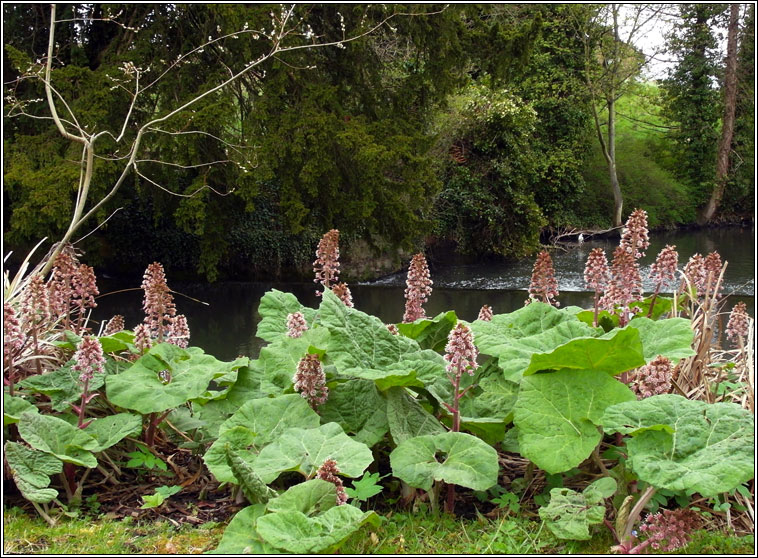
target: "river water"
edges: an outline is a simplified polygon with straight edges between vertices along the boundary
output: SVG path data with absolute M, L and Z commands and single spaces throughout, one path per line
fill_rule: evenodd
M 177 311 L 187 316 L 191 334 L 191 343 L 222 360 L 229 360 L 239 355 L 256 356 L 263 342 L 254 336 L 258 320 L 257 309 L 261 297 L 272 288 L 293 293 L 306 306 L 316 307 L 318 303 L 314 283 L 276 283 L 224 282 L 208 284 L 174 282 L 168 277 L 169 286 L 178 293 L 175 297 Z M 534 258 L 507 262 L 436 266 L 430 270 L 434 285 L 432 295 L 424 307 L 428 315 L 433 316 L 442 311 L 455 310 L 459 318 L 470 321 L 475 319 L 482 304 L 489 304 L 496 313 L 509 312 L 524 306 Z M 653 289 L 647 278 L 650 266 L 661 249 L 667 244 L 676 245 L 681 268 L 694 253 L 706 254 L 716 249 L 728 263 L 724 280 L 724 292 L 729 298 L 724 308 L 728 312 L 737 301 L 744 301 L 754 317 L 755 249 L 755 228 L 721 228 L 704 230 L 663 232 L 651 235 L 650 245 L 641 261 L 642 273 L 647 291 Z M 552 252 L 560 294 L 557 299 L 562 306 L 573 305 L 591 307 L 594 295 L 585 290 L 583 272 L 590 249 L 602 247 L 610 260 L 619 238 L 606 239 L 590 239 Z M 404 292 L 406 275 L 404 271 L 373 281 L 350 285 L 356 308 L 376 316 L 388 323 L 401 321 L 404 309 Z M 92 319 L 103 320 L 117 313 L 124 315 L 127 327 L 132 328 L 144 318 L 141 309 L 143 292 L 139 289 L 113 294 L 106 294 L 122 289 L 140 287 L 99 279 L 98 283 L 101 294 Z

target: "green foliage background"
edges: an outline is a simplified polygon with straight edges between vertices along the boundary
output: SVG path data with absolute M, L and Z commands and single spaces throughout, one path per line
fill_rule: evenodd
M 120 208 L 105 225 L 81 244 L 89 263 L 120 273 L 136 273 L 152 261 L 161 260 L 170 272 L 213 279 L 308 275 L 317 240 L 329 228 L 341 229 L 344 259 L 383 260 L 384 272 L 399 266 L 408 253 L 435 242 L 470 256 L 521 257 L 535 252 L 544 227 L 603 227 L 609 224 L 611 203 L 606 173 L 596 142 L 582 66 L 582 46 L 565 5 L 367 5 L 297 5 L 298 32 L 309 28 L 322 41 L 340 41 L 343 23 L 348 36 L 365 32 L 393 12 L 432 14 L 400 17 L 342 48 L 299 49 L 281 54 L 177 115 L 144 137 L 139 174 L 130 173 L 121 189 L 77 237 L 83 235 Z M 645 207 L 653 227 L 691 223 L 710 186 L 721 104 L 717 83 L 720 62 L 707 47 L 714 39 L 695 23 L 721 18 L 722 6 L 684 8 L 669 49 L 682 60 L 663 87 L 639 83 L 619 101 L 619 110 L 655 122 L 653 129 L 620 119 L 618 146 L 619 177 L 627 208 Z M 59 7 L 59 22 L 52 80 L 87 131 L 111 128 L 124 120 L 131 96 L 113 78 L 123 80 L 126 61 L 143 69 L 143 85 L 154 81 L 179 57 L 213 38 L 235 31 L 271 27 L 271 5 L 131 5 L 71 4 Z M 19 115 L 8 101 L 5 112 L 4 167 L 5 244 L 20 254 L 44 236 L 59 239 L 70 219 L 79 177 L 80 148 L 61 137 L 49 120 Z M 133 122 L 141 123 L 165 114 L 229 76 L 229 71 L 264 54 L 269 45 L 247 33 L 208 45 L 156 81 L 135 105 Z M 743 17 L 740 53 L 740 89 L 733 174 L 723 202 L 722 217 L 737 220 L 753 213 L 753 9 Z M 48 5 L 7 5 L 3 6 L 5 27 L 4 69 L 8 84 L 28 70 L 39 70 L 47 50 Z M 125 128 L 125 143 L 101 143 L 90 196 L 97 200 L 114 184 L 136 126 Z M 5 94 L 27 102 L 24 110 L 33 117 L 47 116 L 41 81 L 26 78 L 5 87 Z M 290 37 L 293 46 L 308 44 L 302 35 Z M 119 25 L 103 20 L 120 12 Z

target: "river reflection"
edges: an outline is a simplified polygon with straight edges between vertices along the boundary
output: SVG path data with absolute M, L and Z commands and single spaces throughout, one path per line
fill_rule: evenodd
M 257 310 L 261 297 L 272 288 L 293 293 L 305 306 L 316 307 L 319 303 L 313 283 L 252 283 L 230 282 L 206 284 L 172 282 L 169 276 L 170 288 L 187 296 L 175 295 L 177 311 L 187 316 L 191 332 L 191 343 L 226 361 L 241 355 L 256 357 L 263 342 L 254 336 L 258 320 Z M 482 305 L 489 304 L 497 314 L 523 308 L 534 259 L 513 262 L 438 267 L 431 270 L 434 287 L 433 293 L 424 307 L 428 315 L 433 316 L 443 311 L 454 310 L 460 319 L 470 321 L 475 319 Z M 727 313 L 737 301 L 745 301 L 750 315 L 754 315 L 755 244 L 754 229 L 716 229 L 705 232 L 680 232 L 657 234 L 651 238 L 651 245 L 642 261 L 643 276 L 664 244 L 676 244 L 682 266 L 695 251 L 704 254 L 716 249 L 729 264 L 726 272 L 724 293 L 731 295 L 723 308 Z M 575 305 L 589 308 L 593 302 L 593 294 L 584 291 L 582 275 L 588 252 L 595 247 L 603 247 L 610 258 L 618 240 L 591 240 L 564 252 L 553 252 L 559 286 L 561 306 Z M 401 321 L 404 309 L 405 272 L 368 283 L 350 285 L 356 307 L 388 323 Z M 93 315 L 94 320 L 108 319 L 115 313 L 124 314 L 127 328 L 132 328 L 142 321 L 142 289 L 101 296 Z M 139 286 L 98 280 L 101 294 Z

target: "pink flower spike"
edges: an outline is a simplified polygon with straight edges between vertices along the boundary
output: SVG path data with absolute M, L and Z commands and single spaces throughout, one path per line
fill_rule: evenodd
M 662 286 L 669 283 L 675 279 L 677 271 L 678 261 L 678 253 L 675 245 L 666 245 L 657 256 L 656 261 L 651 265 L 650 277 L 654 280 L 657 285 Z
M 142 284 L 144 291 L 143 309 L 146 314 L 144 322 L 147 327 L 152 338 L 162 342 L 169 333 L 169 329 L 176 313 L 176 309 L 166 279 L 163 267 L 160 263 L 154 262 L 148 266 L 145 272 Z
M 347 284 L 342 282 L 336 284 L 332 287 L 332 291 L 347 307 L 352 308 L 354 307 L 350 290 Z
M 636 394 L 638 399 L 646 398 L 655 395 L 668 393 L 671 389 L 672 383 L 673 366 L 670 360 L 663 356 L 659 356 L 645 366 L 641 367 L 635 372 L 630 387 Z
M 491 321 L 493 316 L 493 312 L 491 307 L 485 304 L 482 307 L 479 312 L 477 319 L 483 321 Z
M 324 462 L 319 468 L 316 474 L 316 478 L 329 482 L 335 485 L 337 494 L 336 501 L 338 506 L 346 503 L 348 498 L 344 486 L 343 482 L 339 476 L 337 476 L 340 471 L 335 460 L 328 458 Z
M 445 368 L 452 377 L 460 377 L 464 371 L 473 376 L 475 370 L 479 366 L 476 361 L 478 354 L 478 350 L 474 343 L 474 335 L 468 326 L 459 321 L 456 326 L 451 330 L 448 336 L 448 342 L 445 348 L 446 353 L 444 359 L 449 363 Z
M 730 318 L 726 328 L 726 333 L 728 340 L 735 341 L 740 338 L 746 338 L 748 334 L 750 318 L 746 311 L 746 306 L 744 302 L 738 302 L 733 308 L 730 314 Z
M 410 323 L 422 318 L 426 318 L 425 312 L 422 306 L 428 299 L 431 294 L 433 281 L 430 278 L 429 270 L 426 259 L 422 253 L 415 254 L 410 263 L 406 283 L 407 287 L 405 293 L 406 304 L 403 319 L 403 323 Z
M 313 263 L 315 276 L 314 282 L 319 283 L 325 288 L 331 288 L 333 283 L 338 282 L 339 268 L 339 230 L 333 229 L 324 234 L 318 245 L 316 254 L 317 258 Z M 321 291 L 317 291 L 316 294 L 321 297 Z
M 186 348 L 189 344 L 190 332 L 186 317 L 185 315 L 179 314 L 172 319 L 168 336 L 167 341 L 181 348 Z
M 544 250 L 538 254 L 534 265 L 529 290 L 530 299 L 537 300 L 556 306 L 560 306 L 559 303 L 553 300 L 559 294 L 552 261 L 550 254 Z
M 304 315 L 300 312 L 297 312 L 288 314 L 287 319 L 287 326 L 288 330 L 287 335 L 292 338 L 299 338 L 308 328 Z
M 328 387 L 326 386 L 325 375 L 318 355 L 310 353 L 301 358 L 297 366 L 297 370 L 293 378 L 294 388 L 295 392 L 300 392 L 301 396 L 306 399 L 314 410 L 320 405 L 326 402 L 328 397 Z
M 86 382 L 91 381 L 95 373 L 104 373 L 105 360 L 100 342 L 94 336 L 85 336 L 80 343 L 73 357 L 76 363 L 71 369 L 80 373 L 79 381 Z
M 603 292 L 607 287 L 610 276 L 610 272 L 606 255 L 602 248 L 595 248 L 590 253 L 587 260 L 584 272 L 584 280 L 589 288 L 596 292 Z
M 121 314 L 116 314 L 109 320 L 103 332 L 103 336 L 109 336 L 124 330 L 125 326 L 124 322 L 124 318 Z
M 623 230 L 620 244 L 627 252 L 631 253 L 635 260 L 641 258 L 646 253 L 644 252 L 649 246 L 647 218 L 646 210 L 636 209 L 629 217 Z

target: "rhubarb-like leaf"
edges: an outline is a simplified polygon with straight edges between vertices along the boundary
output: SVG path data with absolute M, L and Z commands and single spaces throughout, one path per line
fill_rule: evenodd
M 606 432 L 619 432 L 631 435 L 627 442 L 628 464 L 639 478 L 653 486 L 673 490 L 693 490 L 707 497 L 730 491 L 754 476 L 754 420 L 751 413 L 734 403 L 717 403 L 711 404 L 696 400 L 690 400 L 675 394 L 665 394 L 611 406 L 606 410 L 601 422 Z
M 435 435 L 420 436 L 403 441 L 390 453 L 390 462 L 394 475 L 411 486 L 430 491 L 434 481 L 441 481 L 482 491 L 490 488 L 496 484 L 499 467 L 497 454 L 493 447 L 481 440 L 469 434 L 458 432 L 446 432 Z
M 387 417 L 391 435 L 396 444 L 417 436 L 444 433 L 445 429 L 436 418 L 423 408 L 421 404 L 402 387 L 390 388 L 386 393 L 387 403 Z
M 538 302 L 533 302 L 523 308 L 508 314 L 495 314 L 490 322 L 478 320 L 471 323 L 471 328 L 474 333 L 476 345 L 482 354 L 490 355 L 497 358 L 506 379 L 516 382 L 520 381 L 522 373 L 528 368 L 533 354 L 547 353 L 573 339 L 583 337 L 595 337 L 602 333 L 602 329 L 589 326 L 581 321 L 574 315 L 560 311 L 550 305 Z
M 158 413 L 176 407 L 202 395 L 207 389 L 211 380 L 225 376 L 233 366 L 238 368 L 244 365 L 244 359 L 239 359 L 231 363 L 219 361 L 210 355 L 206 355 L 196 348 L 191 351 L 182 349 L 172 344 L 162 343 L 155 346 L 126 370 L 118 374 L 106 377 L 106 391 L 108 399 L 114 404 L 126 409 L 134 410 L 142 414 Z
M 298 511 L 283 511 L 264 515 L 257 520 L 256 525 L 257 532 L 269 544 L 290 553 L 299 554 L 311 554 L 321 552 L 333 552 L 350 535 L 367 522 L 377 526 L 381 519 L 372 511 L 366 513 L 351 505 L 341 505 L 329 509 L 322 514 L 310 517 Z
M 311 477 L 328 457 L 335 460 L 342 474 L 349 477 L 359 477 L 373 460 L 373 454 L 365 444 L 358 442 L 346 435 L 337 423 L 327 423 L 315 429 L 293 428 L 286 430 L 274 441 L 263 448 L 255 461 L 255 469 L 266 484 L 275 480 L 282 471 L 297 470 L 307 477 Z
M 614 375 L 644 365 L 643 348 L 638 331 L 632 327 L 621 329 L 617 329 L 599 338 L 582 338 L 574 339 L 557 347 L 548 353 L 533 354 L 528 367 L 522 375 L 527 376 L 542 370 L 577 369 L 602 371 Z
M 639 332 L 640 339 L 642 343 L 645 361 L 650 362 L 660 355 L 668 357 L 675 365 L 679 359 L 695 355 L 692 346 L 694 335 L 690 320 L 682 318 L 671 318 L 663 320 L 652 320 L 645 317 L 637 317 L 631 321 L 625 329 L 636 328 Z
M 355 379 L 347 382 L 341 383 L 330 390 L 327 402 L 318 408 L 323 422 L 337 422 L 346 433 L 353 435 L 355 440 L 363 443 L 370 447 L 379 442 L 385 435 L 389 428 L 388 419 L 386 410 L 387 404 L 373 381 Z
M 264 295 L 261 299 L 258 311 L 262 320 L 258 323 L 256 336 L 268 342 L 273 342 L 287 333 L 287 317 L 290 313 L 302 312 L 310 329 L 313 325 L 313 321 L 315 314 L 315 310 L 302 305 L 293 294 L 273 289 Z
M 82 397 L 83 383 L 79 380 L 80 372 L 71 369 L 75 363 L 72 359 L 63 366 L 49 373 L 30 376 L 19 383 L 20 386 L 33 392 L 48 396 L 51 402 L 51 406 L 54 411 L 62 411 L 67 410 L 72 402 L 78 402 Z M 105 372 L 94 374 L 88 385 L 89 392 L 94 392 L 104 385 L 106 375 L 115 373 L 118 369 L 116 362 L 111 357 L 106 357 Z
M 429 319 L 419 319 L 412 323 L 403 323 L 397 324 L 398 331 L 404 336 L 415 340 L 422 349 L 430 349 L 439 352 L 443 352 L 448 341 L 447 337 L 452 328 L 456 325 L 458 319 L 454 311 L 447 311 L 439 314 L 433 318 Z
M 566 471 L 577 466 L 589 456 L 602 437 L 598 426 L 607 406 L 626 401 L 635 400 L 635 396 L 628 387 L 605 372 L 589 370 L 561 370 L 557 372 L 535 374 L 522 379 L 520 394 L 514 409 L 514 423 L 518 428 L 518 442 L 522 455 L 550 474 Z
M 91 451 L 96 451 L 99 445 L 97 441 L 84 430 L 80 429 L 57 417 L 27 411 L 21 415 L 18 425 L 18 431 L 22 438 L 34 448 L 53 455 L 62 461 L 90 468 L 97 467 L 97 460 Z
M 257 504 L 246 507 L 236 514 L 229 523 L 217 548 L 209 552 L 209 554 L 239 555 L 244 554 L 277 554 L 278 550 L 265 542 L 258 534 L 255 528 L 256 521 L 265 513 L 265 504 Z
M 142 417 L 138 415 L 126 413 L 113 414 L 92 421 L 86 428 L 86 433 L 93 437 L 97 442 L 97 447 L 91 451 L 99 452 L 112 446 L 131 434 L 139 434 L 142 428 Z
M 57 490 L 49 488 L 50 480 L 49 476 L 61 472 L 63 465 L 61 461 L 48 453 L 41 452 L 13 442 L 5 442 L 5 456 L 13 478 L 19 490 L 28 501 L 39 503 L 48 503 L 58 496 Z
M 315 478 L 293 486 L 279 496 L 269 501 L 266 509 L 270 512 L 297 511 L 309 516 L 318 515 L 337 505 L 337 497 L 335 484 Z
M 268 397 L 251 400 L 245 403 L 228 419 L 221 426 L 218 433 L 222 434 L 227 430 L 239 426 L 243 426 L 256 434 L 254 445 L 258 452 L 265 445 L 275 439 L 286 429 L 297 426 L 304 428 L 313 428 L 318 427 L 320 420 L 319 416 L 299 394 L 286 394 L 272 398 Z
M 608 477 L 604 477 L 590 484 L 582 493 L 566 488 L 553 488 L 550 493 L 551 497 L 549 504 L 539 509 L 539 515 L 546 523 L 548 527 L 558 538 L 576 540 L 589 540 L 591 536 L 589 528 L 595 524 L 601 523 L 605 516 L 605 507 L 602 500 L 613 495 L 616 489 L 616 481 Z
M 3 405 L 4 425 L 12 424 L 19 422 L 21 414 L 27 411 L 38 412 L 37 407 L 32 403 L 21 397 L 12 397 L 7 393 L 3 393 Z
M 242 455 L 227 444 L 225 448 L 227 464 L 248 501 L 252 504 L 261 503 L 265 503 L 272 498 L 276 497 L 277 493 L 266 485 L 261 479 L 250 464 L 246 461 Z

